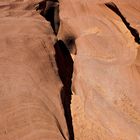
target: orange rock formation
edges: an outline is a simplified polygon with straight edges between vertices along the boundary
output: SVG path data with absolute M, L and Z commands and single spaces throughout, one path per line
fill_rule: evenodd
M 0 140 L 79 140 L 140 140 L 140 47 L 140 38 L 139 34 L 140 30 L 140 0 L 112 0 L 111 2 L 108 0 L 35 0 L 0 0 L 0 94 Z

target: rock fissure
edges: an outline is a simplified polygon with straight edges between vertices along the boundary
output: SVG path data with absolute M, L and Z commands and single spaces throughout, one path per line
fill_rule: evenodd
M 72 93 L 71 89 L 73 69 L 73 61 L 71 56 L 70 53 L 72 49 L 68 49 L 76 45 L 75 44 L 75 39 L 76 38 L 67 36 L 64 41 L 60 40 L 57 41 L 54 46 L 55 52 L 55 58 L 58 69 L 58 73 L 63 84 L 63 86 L 61 90 L 61 97 L 62 103 L 64 110 L 65 117 L 67 124 L 69 135 L 69 140 L 74 140 L 74 135 L 72 119 L 71 110 L 71 106 L 70 108 L 71 103 L 71 99 Z M 55 35 L 57 35 L 59 28 L 60 24 L 59 13 L 59 4 L 57 0 L 53 0 L 51 1 L 44 1 L 40 3 L 37 9 L 44 18 L 48 21 L 49 21 L 53 30 Z
M 48 21 L 49 21 L 53 30 L 55 35 L 57 35 L 59 28 L 60 24 L 59 13 L 59 4 L 57 0 L 47 0 L 49 1 L 44 1 L 40 3 L 39 4 L 39 5 L 36 10 L 39 11 L 42 16 Z
M 61 91 L 61 98 L 64 109 L 65 116 L 68 128 L 70 139 L 70 140 L 74 140 L 74 136 L 72 120 L 71 111 L 70 104 L 71 106 L 71 98 L 72 94 L 71 87 L 71 82 L 73 71 L 73 61 L 69 52 L 66 46 L 62 40 L 58 40 L 60 41 L 57 41 L 55 45 L 54 44 L 55 52 L 56 52 L 55 57 L 58 69 L 58 72 L 61 80 L 63 84 L 63 87 Z
M 135 42 L 139 44 L 140 44 L 140 39 L 139 32 L 134 28 L 133 28 L 123 15 L 119 9 L 116 5 L 115 3 L 111 2 L 107 3 L 105 3 L 105 5 L 119 16 L 125 25 L 132 35 L 133 37 L 134 35 Z

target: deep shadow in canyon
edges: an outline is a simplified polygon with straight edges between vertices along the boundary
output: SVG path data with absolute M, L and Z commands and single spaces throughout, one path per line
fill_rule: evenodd
M 74 134 L 73 125 L 72 121 L 71 108 L 70 109 L 72 95 L 71 86 L 72 82 L 73 66 L 73 61 L 71 57 L 69 47 L 74 46 L 75 42 L 75 39 L 76 38 L 67 36 L 65 42 L 66 40 L 66 45 L 62 40 L 58 40 L 55 44 L 54 46 L 55 52 L 55 58 L 58 69 L 58 73 L 63 84 L 63 88 L 61 90 L 61 100 L 63 105 L 65 117 L 67 124 L 69 135 L 69 140 L 74 140 Z M 53 30 L 55 35 L 57 35 L 59 28 L 60 24 L 59 13 L 59 4 L 57 0 L 48 0 L 50 1 L 45 1 L 41 2 L 36 10 L 39 10 L 41 15 L 48 21 L 49 21 Z
M 125 25 L 132 35 L 133 36 L 136 43 L 140 44 L 140 39 L 139 32 L 134 28 L 133 28 L 123 15 L 119 9 L 116 5 L 115 3 L 111 2 L 107 3 L 105 3 L 105 5 L 119 16 Z
M 39 13 L 48 21 L 49 21 L 53 30 L 55 35 L 57 35 L 59 28 L 60 24 L 59 11 L 59 4 L 57 0 L 49 0 L 47 1 L 45 0 L 41 2 L 40 1 L 39 5 L 36 10 L 41 12 Z
M 64 41 L 66 45 L 66 46 L 71 54 L 77 55 L 75 54 L 77 54 L 77 50 L 75 42 L 76 37 L 74 35 L 70 34 L 69 35 L 65 35 L 64 40 Z
M 71 110 L 70 106 L 71 102 L 72 91 L 71 90 L 71 86 L 72 80 L 71 82 L 73 71 L 73 61 L 69 52 L 69 51 L 66 46 L 62 40 L 58 40 L 60 41 L 57 41 L 55 45 L 54 44 L 55 52 L 56 52 L 55 57 L 58 69 L 58 72 L 61 80 L 63 84 L 63 87 L 61 91 L 61 95 L 62 103 L 64 108 L 66 121 L 67 123 L 69 133 L 70 137 L 70 140 L 74 140 L 74 134 L 72 122 Z

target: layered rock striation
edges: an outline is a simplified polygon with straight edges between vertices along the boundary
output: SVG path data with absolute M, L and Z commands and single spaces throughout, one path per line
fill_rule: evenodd
M 139 101 L 140 95 L 140 52 L 139 48 L 140 44 L 140 25 L 139 21 L 140 17 L 140 1 L 124 0 L 91 0 L 0 0 L 0 28 L 1 34 L 0 39 L 1 43 L 0 48 L 0 85 L 1 89 L 0 96 L 0 140 L 42 140 L 46 139 L 51 140 L 127 140 L 140 140 L 140 105 Z

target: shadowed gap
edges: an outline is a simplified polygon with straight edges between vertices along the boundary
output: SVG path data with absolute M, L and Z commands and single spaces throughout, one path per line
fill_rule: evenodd
M 40 9 L 40 14 L 48 21 L 49 21 L 53 30 L 55 34 L 56 35 L 57 35 L 59 28 L 60 24 L 59 13 L 59 5 L 57 0 L 47 0 L 49 1 L 44 1 L 39 3 L 39 5 L 36 10 L 39 11 Z
M 106 6 L 113 11 L 120 17 L 127 28 L 131 33 L 134 37 L 136 43 L 137 42 L 139 45 L 140 43 L 140 39 L 138 31 L 132 27 L 131 26 L 130 24 L 125 18 L 122 14 L 119 9 L 113 2 L 108 2 L 110 3 L 105 3 Z
M 71 57 L 70 53 L 67 46 L 66 46 L 62 40 L 60 40 L 56 42 L 54 46 L 55 51 L 55 55 L 56 63 L 58 68 L 58 72 L 61 80 L 63 84 L 63 88 L 61 90 L 61 98 L 64 110 L 64 112 L 67 124 L 69 135 L 69 140 L 74 140 L 74 134 L 72 120 L 70 104 L 71 104 L 71 99 L 72 93 L 71 88 L 72 80 L 71 82 L 73 71 L 73 61 Z M 38 8 L 36 9 L 39 10 L 40 10 L 40 14 L 48 21 L 51 23 L 51 26 L 54 31 L 55 34 L 57 35 L 59 28 L 60 23 L 59 14 L 59 9 L 58 2 L 56 5 L 57 0 L 47 1 L 50 3 L 44 2 L 44 1 L 40 3 Z M 71 37 L 66 37 L 66 41 L 68 46 L 73 46 L 75 42 L 75 38 Z
M 48 21 L 50 21 L 52 28 L 55 34 L 59 33 L 58 32 L 58 30 L 60 23 L 60 21 L 56 18 L 58 18 L 58 14 L 59 10 L 57 5 L 56 7 L 51 7 L 47 10 L 46 11 L 44 15 L 45 19 Z
M 70 53 L 76 55 L 77 54 L 77 50 L 75 42 L 76 37 L 73 35 L 65 35 L 64 40 L 65 43 Z
M 72 120 L 70 104 L 71 104 L 71 98 L 72 94 L 71 87 L 72 80 L 71 82 L 73 71 L 73 61 L 69 52 L 69 51 L 66 46 L 62 40 L 58 40 L 60 41 L 57 41 L 55 45 L 54 44 L 55 52 L 56 52 L 55 57 L 58 69 L 58 72 L 60 77 L 63 84 L 63 87 L 61 91 L 61 96 L 62 102 L 64 109 L 65 116 L 68 128 L 70 138 L 68 139 L 73 140 L 74 140 L 74 134 Z

